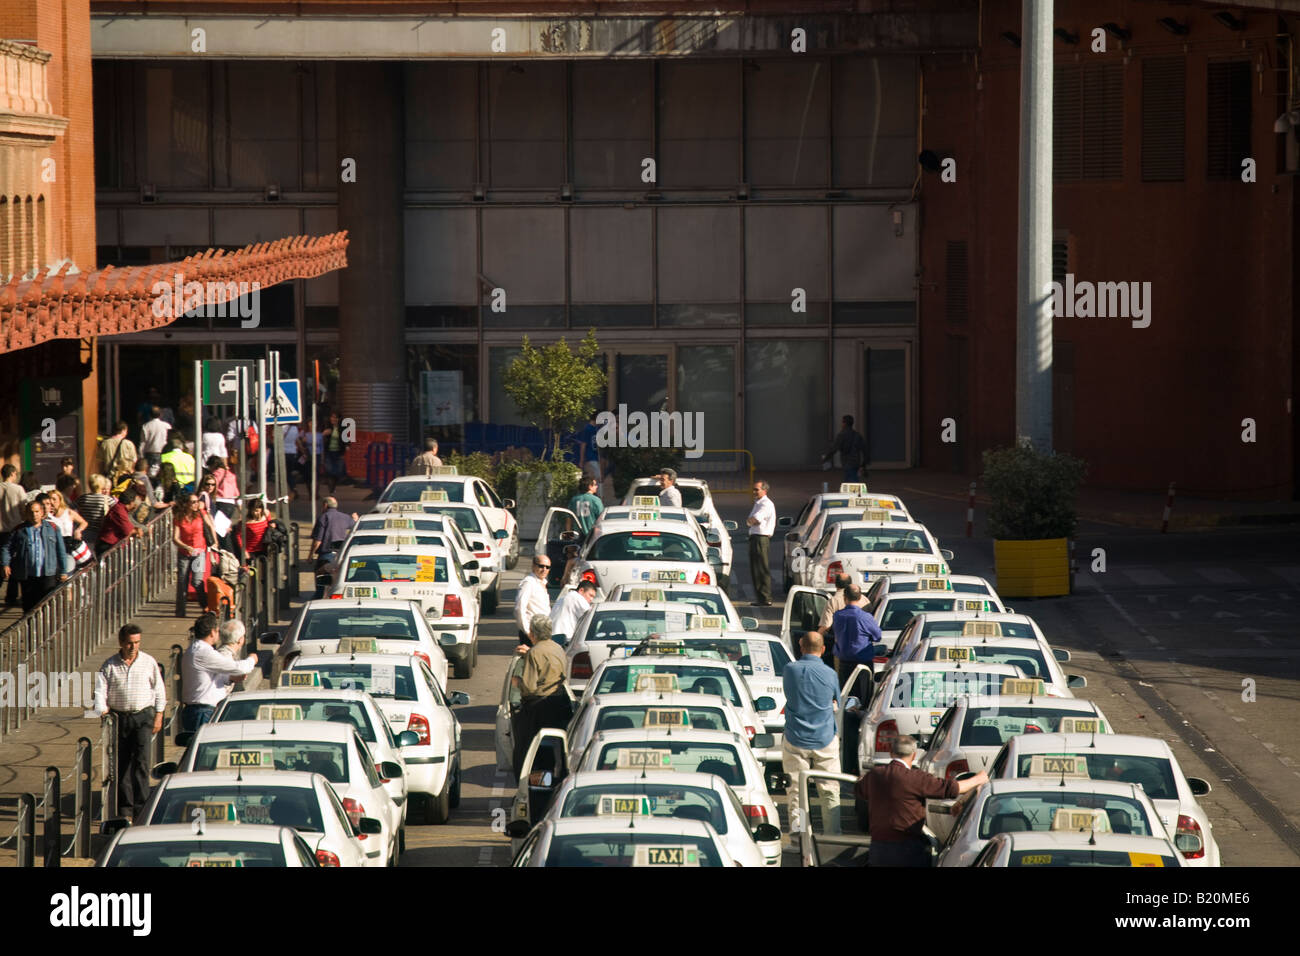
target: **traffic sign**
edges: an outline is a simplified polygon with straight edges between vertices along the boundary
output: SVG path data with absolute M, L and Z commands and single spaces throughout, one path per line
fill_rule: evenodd
M 256 363 L 251 361 L 221 360 L 203 360 L 202 365 L 202 378 L 203 404 L 211 406 L 234 406 L 237 400 L 240 368 L 248 368 L 248 387 L 250 391 L 250 399 L 256 386 L 257 378 Z
M 267 424 L 286 424 L 301 422 L 301 396 L 299 379 L 281 379 L 278 383 L 279 387 L 278 394 L 272 399 L 270 382 L 264 383 L 263 397 L 266 404 Z

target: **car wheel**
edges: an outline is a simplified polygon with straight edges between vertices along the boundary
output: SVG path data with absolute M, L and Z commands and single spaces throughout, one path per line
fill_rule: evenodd
M 516 528 L 506 560 L 506 568 L 509 570 L 514 570 L 519 560 L 520 546 L 517 526 Z
M 454 766 L 454 772 L 453 781 L 450 794 L 450 807 L 454 809 L 459 807 L 461 796 L 461 772 L 459 755 L 457 756 Z
M 472 643 L 471 658 L 471 671 L 479 665 L 479 646 L 477 640 Z
M 449 818 L 451 807 L 451 778 L 450 774 L 444 782 L 444 786 L 441 793 L 436 797 L 429 800 L 427 804 L 428 814 L 427 822 L 437 825 L 445 824 Z
M 482 607 L 482 614 L 485 616 L 495 613 L 499 604 L 499 578 L 493 585 L 491 589 L 483 594 Z
M 472 675 L 474 663 L 474 656 L 472 651 L 462 660 L 454 660 L 454 677 L 461 679 L 469 678 Z
M 398 840 L 398 848 L 399 854 L 405 852 L 406 848 L 406 843 L 405 824 L 399 829 Z

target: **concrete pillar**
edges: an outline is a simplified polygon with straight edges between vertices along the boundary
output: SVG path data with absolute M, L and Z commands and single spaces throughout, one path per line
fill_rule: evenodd
M 337 64 L 338 157 L 356 160 L 356 182 L 339 182 L 338 224 L 349 232 L 348 267 L 339 273 L 339 320 L 341 379 L 336 411 L 355 420 L 359 431 L 390 431 L 396 440 L 407 440 L 409 418 L 404 327 L 404 131 L 403 76 L 401 63 L 369 62 Z

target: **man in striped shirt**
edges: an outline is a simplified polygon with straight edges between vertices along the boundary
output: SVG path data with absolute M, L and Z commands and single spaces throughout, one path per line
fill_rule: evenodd
M 93 707 L 102 718 L 112 712 L 116 722 L 118 765 L 117 781 L 119 814 L 129 819 L 143 807 L 149 796 L 150 788 L 146 762 L 150 751 L 151 735 L 161 732 L 166 704 L 165 683 L 158 663 L 152 656 L 140 650 L 142 637 L 141 627 L 129 622 L 119 630 L 119 652 L 105 661 L 96 676 Z

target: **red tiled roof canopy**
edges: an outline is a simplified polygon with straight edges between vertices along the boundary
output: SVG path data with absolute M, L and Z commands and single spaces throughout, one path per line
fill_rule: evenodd
M 168 325 L 180 314 L 157 316 L 153 308 L 155 283 L 162 282 L 169 287 L 190 282 L 219 284 L 258 283 L 261 289 L 294 278 L 311 278 L 346 266 L 347 232 L 343 231 L 319 237 L 299 236 L 248 246 L 231 253 L 211 249 L 178 262 L 118 268 L 71 274 L 67 265 L 54 274 L 47 269 L 28 282 L 14 279 L 0 287 L 0 353 L 26 348 L 57 338 L 84 338 L 147 330 Z M 218 291 L 211 303 L 226 301 L 233 296 Z

